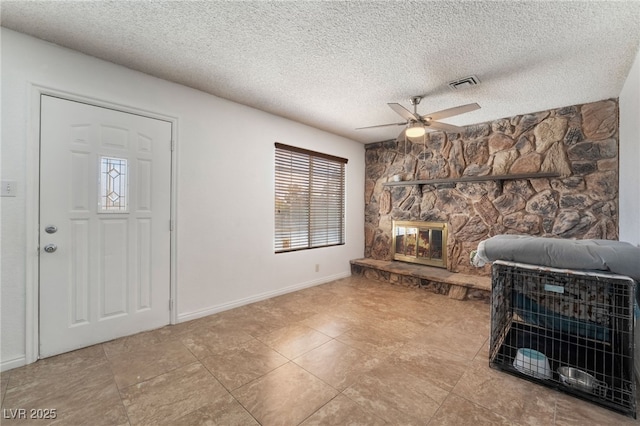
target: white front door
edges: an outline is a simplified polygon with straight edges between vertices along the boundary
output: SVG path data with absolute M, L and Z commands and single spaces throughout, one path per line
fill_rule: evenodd
M 46 357 L 168 324 L 170 319 L 170 268 L 171 122 L 164 121 L 44 95 L 41 99 L 40 206 L 40 303 L 40 357 Z

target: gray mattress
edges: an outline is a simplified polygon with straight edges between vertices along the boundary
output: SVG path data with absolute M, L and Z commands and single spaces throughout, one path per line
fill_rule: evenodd
M 625 242 L 606 240 L 574 240 L 516 235 L 498 235 L 481 242 L 478 248 L 477 258 L 487 261 L 503 260 L 559 268 L 606 271 L 630 277 L 636 281 L 640 282 L 640 248 Z M 479 266 L 476 259 L 472 262 Z

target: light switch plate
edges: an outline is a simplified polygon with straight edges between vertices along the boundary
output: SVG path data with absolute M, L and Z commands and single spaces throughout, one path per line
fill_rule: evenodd
M 16 197 L 17 187 L 16 181 L 10 180 L 2 180 L 0 185 L 0 196 L 5 197 Z

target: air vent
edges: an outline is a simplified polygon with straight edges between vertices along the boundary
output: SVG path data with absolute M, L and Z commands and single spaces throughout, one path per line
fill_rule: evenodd
M 469 76 L 458 80 L 449 82 L 448 85 L 452 90 L 459 90 L 468 88 L 475 85 L 479 84 L 479 79 L 475 76 Z

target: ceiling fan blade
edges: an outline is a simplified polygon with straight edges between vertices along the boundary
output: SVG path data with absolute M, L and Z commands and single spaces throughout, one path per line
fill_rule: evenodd
M 476 103 L 472 103 L 443 110 L 428 114 L 422 116 L 422 119 L 438 120 L 450 117 L 480 109 L 480 105 Z
M 367 129 L 384 127 L 391 126 L 405 125 L 408 123 L 404 122 L 401 122 L 403 123 L 394 123 L 379 125 L 370 126 L 357 128 L 354 130 L 360 130 Z
M 397 103 L 388 103 L 388 106 L 401 116 L 407 120 L 417 121 L 421 121 L 420 120 L 419 116 L 416 115 L 405 108 L 401 105 Z
M 439 130 L 447 132 L 458 133 L 464 132 L 464 128 L 449 124 L 446 123 L 431 121 L 426 128 L 427 130 L 431 129 L 432 130 Z

